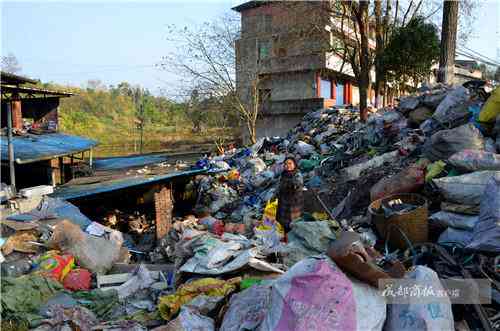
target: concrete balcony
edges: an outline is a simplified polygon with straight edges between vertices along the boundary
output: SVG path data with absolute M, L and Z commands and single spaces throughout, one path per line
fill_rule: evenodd
M 271 101 L 267 103 L 263 106 L 262 115 L 267 116 L 293 114 L 298 114 L 303 115 L 309 112 L 322 108 L 326 106 L 324 98 L 311 98 L 309 99 L 281 100 L 282 101 Z

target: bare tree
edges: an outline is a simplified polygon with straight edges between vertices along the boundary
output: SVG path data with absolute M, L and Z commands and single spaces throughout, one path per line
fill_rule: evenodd
M 193 86 L 197 86 L 200 96 L 209 96 L 227 100 L 234 110 L 239 116 L 247 132 L 252 143 L 256 143 L 256 131 L 257 119 L 261 108 L 259 102 L 259 87 L 263 78 L 257 73 L 250 73 L 246 76 L 251 87 L 250 92 L 250 102 L 237 91 L 236 85 L 235 42 L 239 36 L 239 21 L 233 16 L 227 15 L 212 22 L 206 23 L 198 28 L 194 29 L 170 27 L 170 32 L 173 37 L 169 40 L 175 43 L 177 51 L 163 58 L 162 67 L 184 77 L 183 83 L 191 90 Z
M 459 3 L 458 1 L 444 0 L 442 28 L 441 35 L 441 50 L 438 75 L 438 82 L 442 82 L 450 85 L 453 82 L 454 72 L 455 55 L 457 34 Z
M 21 67 L 17 59 L 14 54 L 10 53 L 8 55 L 4 56 L 1 57 L 1 69 L 6 72 L 11 73 L 13 74 L 18 73 L 21 71 Z

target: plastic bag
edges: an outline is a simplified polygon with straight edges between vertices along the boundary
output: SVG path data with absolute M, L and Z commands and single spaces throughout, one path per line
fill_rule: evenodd
M 448 212 L 444 211 L 440 211 L 431 215 L 429 218 L 431 222 L 447 227 L 451 227 L 464 230 L 471 231 L 475 228 L 474 227 L 478 220 L 477 216 L 466 215 Z
M 124 283 L 115 288 L 118 293 L 118 297 L 121 301 L 131 296 L 139 290 L 148 288 L 152 285 L 154 281 L 148 270 L 145 265 L 141 264 L 133 272 L 131 277 Z
M 86 291 L 90 290 L 91 286 L 91 282 L 92 274 L 88 270 L 80 268 L 76 268 L 78 269 L 71 270 L 64 278 L 63 284 L 64 288 L 73 291 L 79 291 L 83 290 Z
M 416 109 L 419 105 L 421 100 L 421 98 L 417 96 L 403 96 L 405 97 L 401 97 L 398 107 L 400 110 L 405 111 Z
M 258 330 L 291 330 L 302 331 L 317 330 L 321 331 L 334 330 L 381 330 L 385 320 L 386 304 L 385 300 L 381 295 L 377 294 L 377 290 L 366 285 L 351 281 L 330 259 L 323 257 L 312 257 L 303 260 L 294 265 L 288 272 L 275 280 L 271 285 L 271 293 L 269 307 L 265 312 L 265 316 Z M 354 290 L 355 286 L 361 286 L 359 290 Z
M 494 170 L 500 170 L 500 154 L 497 154 L 479 150 L 472 150 L 468 149 L 456 153 L 451 156 L 448 160 L 450 164 L 462 170 L 469 171 Z
M 276 220 L 277 211 L 278 207 L 278 199 L 275 199 L 267 202 L 264 211 L 262 220 L 261 225 L 276 228 L 276 229 L 280 235 L 284 235 L 284 231 L 280 223 L 279 224 Z
M 260 247 L 265 250 L 269 250 L 279 246 L 282 239 L 284 235 L 283 227 L 277 222 L 272 225 L 260 225 L 254 228 L 254 235 L 259 243 Z
M 455 112 L 459 106 L 465 103 L 469 98 L 469 94 L 467 89 L 463 86 L 459 86 L 447 94 L 443 101 L 439 104 L 434 113 L 432 117 L 442 123 L 446 122 L 455 117 Z M 466 113 L 468 111 L 465 109 Z
M 201 294 L 209 296 L 215 296 L 224 297 L 236 289 L 236 284 L 240 279 L 221 280 L 212 278 L 202 278 L 180 286 L 174 294 L 160 297 L 158 308 L 162 317 L 167 320 L 169 320 L 179 311 L 182 306 Z
M 417 266 L 404 277 L 407 279 L 411 279 L 424 289 L 432 289 L 436 293 L 443 293 L 444 295 L 436 296 L 434 301 L 427 303 L 417 303 L 421 298 L 415 298 L 408 295 L 401 299 L 406 303 L 392 304 L 388 304 L 387 318 L 385 330 L 389 331 L 416 330 L 454 330 L 454 321 L 451 307 L 451 303 L 436 273 L 431 269 L 424 266 Z M 429 297 L 425 299 L 431 300 Z
M 348 180 L 353 180 L 358 179 L 362 171 L 372 168 L 380 167 L 387 162 L 393 163 L 398 161 L 400 156 L 398 150 L 390 152 L 372 158 L 365 162 L 357 164 L 341 169 L 341 174 Z
M 443 172 L 446 166 L 446 163 L 440 160 L 427 165 L 426 172 L 425 181 L 428 182 Z
M 470 243 L 472 236 L 472 232 L 467 230 L 462 230 L 454 228 L 448 227 L 439 237 L 437 242 L 441 245 L 448 245 L 464 247 Z
M 489 179 L 485 190 L 481 200 L 479 220 L 473 230 L 472 242 L 468 246 L 468 248 L 481 251 L 493 252 L 498 254 L 500 251 L 500 172 L 497 172 L 497 174 Z
M 157 331 L 194 331 L 192 330 L 201 331 L 215 331 L 215 324 L 213 319 L 202 315 L 195 309 L 188 307 L 183 307 L 180 311 L 179 315 L 175 319 L 171 321 L 166 325 L 157 328 Z
M 414 192 L 421 188 L 424 184 L 424 172 L 423 168 L 416 166 L 412 166 L 394 175 L 394 176 L 383 178 L 372 187 L 370 191 L 371 202 L 372 201 L 394 194 L 401 193 L 409 193 Z
M 493 176 L 500 174 L 500 171 L 479 171 L 459 176 L 445 177 L 432 180 L 447 201 L 468 205 L 478 205 L 481 201 L 482 196 L 487 184 Z
M 496 148 L 495 144 L 495 140 L 491 138 L 486 138 L 485 141 L 485 151 L 493 153 L 497 153 L 497 148 Z M 499 154 L 500 152 L 500 150 L 498 150 Z
M 425 155 L 432 161 L 441 160 L 445 160 L 455 153 L 465 149 L 480 150 L 484 150 L 485 145 L 483 136 L 473 124 L 469 123 L 453 129 L 439 131 L 432 135 L 425 151 Z
M 64 255 L 59 255 L 57 251 L 49 251 L 40 257 L 35 263 L 37 263 L 37 269 L 36 273 L 41 275 L 45 277 L 49 277 L 60 282 L 64 281 L 63 280 L 75 266 L 75 260 L 73 256 L 68 254 Z
M 267 186 L 272 183 L 272 181 L 275 175 L 273 171 L 267 170 L 268 171 L 263 171 L 254 176 L 251 180 L 251 182 L 252 186 L 256 188 L 263 187 Z
M 103 274 L 111 268 L 113 264 L 123 257 L 122 248 L 114 242 L 103 238 L 91 236 L 82 231 L 78 226 L 68 221 L 64 220 L 56 225 L 54 229 L 50 244 L 59 248 L 63 251 L 73 255 L 76 259 L 79 265 L 96 273 Z
M 222 235 L 224 232 L 224 223 L 221 221 L 211 216 L 200 218 L 198 222 L 203 225 L 207 227 L 210 232 L 215 234 L 218 235 Z
M 91 224 L 91 220 L 81 213 L 77 207 L 66 201 L 57 198 L 53 198 L 46 196 L 44 196 L 38 207 L 27 213 L 19 214 L 10 216 L 6 219 L 24 221 L 32 221 L 44 219 L 51 219 L 53 218 L 66 219 L 75 224 L 79 225 L 82 230 L 84 230 Z
M 491 94 L 484 105 L 479 115 L 479 121 L 485 123 L 493 123 L 500 114 L 500 87 L 497 87 Z
M 276 221 L 277 210 L 278 206 L 278 199 L 271 200 L 273 201 L 268 201 L 264 209 L 263 217 L 259 225 L 254 228 L 254 233 L 257 238 L 262 242 L 263 247 L 269 249 L 277 246 L 283 237 L 284 235 L 284 230 L 281 224 Z
M 263 319 L 268 309 L 271 289 L 267 286 L 255 285 L 232 296 L 229 303 L 229 307 L 224 316 L 220 331 L 236 331 L 257 330 Z
M 420 107 L 410 112 L 409 117 L 410 122 L 414 124 L 419 125 L 431 117 L 432 117 L 433 111 L 426 107 Z
M 306 157 L 314 153 L 315 151 L 315 147 L 302 141 L 298 141 L 295 145 L 295 149 L 297 153 L 301 155 L 302 157 Z
M 292 228 L 288 235 L 288 239 L 289 243 L 293 243 L 295 241 L 299 242 L 307 248 L 316 252 L 316 254 L 325 253 L 330 245 L 336 238 L 335 234 L 331 230 L 328 222 L 318 221 L 313 222 L 297 221 L 293 223 Z

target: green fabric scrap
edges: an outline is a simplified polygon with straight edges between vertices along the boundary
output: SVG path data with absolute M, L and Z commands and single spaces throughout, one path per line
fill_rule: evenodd
M 250 277 L 251 278 L 247 278 L 243 279 L 240 283 L 240 287 L 242 291 L 243 290 L 253 286 L 253 285 L 257 285 L 262 283 L 263 280 L 258 278 L 254 278 Z
M 426 171 L 425 181 L 428 182 L 443 172 L 446 166 L 446 163 L 441 160 L 435 162 L 428 165 Z
M 28 323 L 33 326 L 40 322 L 42 318 L 39 314 L 40 307 L 56 294 L 65 290 L 63 286 L 55 280 L 37 275 L 31 274 L 15 278 L 11 277 L 2 277 L 1 282 L 0 311 L 3 320 L 23 321 Z
M 72 297 L 77 300 L 79 304 L 87 308 L 93 312 L 100 319 L 104 319 L 108 317 L 115 309 L 119 304 L 118 293 L 116 290 L 112 289 L 104 291 L 100 289 L 95 289 L 91 291 L 81 291 L 73 293 Z

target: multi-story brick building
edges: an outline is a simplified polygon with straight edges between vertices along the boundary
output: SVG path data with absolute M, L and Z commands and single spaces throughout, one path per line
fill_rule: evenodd
M 339 20 L 332 17 L 331 11 L 323 6 L 328 6 L 328 2 L 318 1 L 285 2 L 277 1 L 251 1 L 232 8 L 241 14 L 241 36 L 236 43 L 236 80 L 238 92 L 243 101 L 250 103 L 252 95 L 251 83 L 259 76 L 259 91 L 263 99 L 263 107 L 257 128 L 257 136 L 270 136 L 283 134 L 300 121 L 306 112 L 320 108 L 334 105 L 351 104 L 359 104 L 359 92 L 356 86 L 352 69 L 348 63 L 343 63 L 341 57 L 335 55 L 334 49 L 340 27 Z M 370 47 L 375 47 L 374 41 L 370 38 Z

